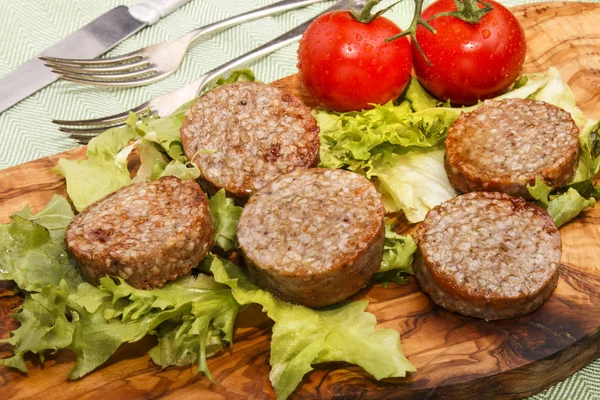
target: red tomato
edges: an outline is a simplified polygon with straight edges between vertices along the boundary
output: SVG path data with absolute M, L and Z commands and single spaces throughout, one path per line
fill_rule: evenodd
M 512 13 L 502 5 L 492 0 L 486 0 L 493 6 L 493 10 L 486 14 L 478 24 L 470 24 L 452 16 L 443 16 L 429 21 L 437 31 L 437 36 L 421 26 L 417 29 L 417 41 L 432 64 L 430 67 L 412 43 L 414 69 L 418 79 L 429 92 L 444 100 L 450 99 L 451 103 L 467 105 L 473 104 L 480 100 L 496 96 L 508 88 L 519 76 L 525 58 L 526 46 L 524 31 Z M 424 10 L 422 15 L 425 20 L 441 12 L 455 11 L 456 7 L 453 0 L 437 0 Z
M 348 12 L 331 12 L 316 19 L 306 30 L 300 42 L 298 53 L 298 66 L 300 78 L 313 98 L 326 108 L 337 111 L 349 111 L 370 108 L 369 103 L 383 104 L 399 96 L 409 81 L 412 64 L 410 46 L 406 37 L 388 43 L 384 40 L 401 32 L 400 28 L 387 18 L 379 17 L 368 23 L 357 22 Z

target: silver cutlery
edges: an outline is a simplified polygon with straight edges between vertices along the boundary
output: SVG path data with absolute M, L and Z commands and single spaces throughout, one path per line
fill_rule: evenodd
M 105 53 L 122 41 L 145 27 L 153 24 L 176 9 L 190 1 L 191 0 L 147 0 L 130 7 L 120 6 L 110 10 L 41 53 L 42 56 L 77 58 L 93 58 Z M 58 76 L 45 67 L 37 55 L 0 79 L 0 113 L 58 79 Z
M 181 64 L 184 57 L 191 44 L 199 38 L 217 31 L 245 22 L 273 14 L 329 0 L 285 0 L 201 27 L 173 40 L 149 46 L 121 56 L 99 59 L 70 59 L 50 57 L 40 57 L 49 68 L 63 79 L 74 82 L 99 86 L 126 87 L 135 87 L 149 84 L 162 80 L 176 71 Z
M 153 116 L 166 117 L 182 105 L 196 97 L 211 86 L 219 77 L 255 59 L 266 55 L 300 39 L 303 33 L 314 18 L 287 32 L 267 43 L 202 75 L 199 79 L 180 89 L 164 94 L 142 104 L 126 112 L 97 119 L 79 120 L 53 120 L 55 124 L 64 125 L 60 130 L 70 134 L 69 136 L 84 145 L 94 137 L 105 130 L 113 127 L 122 126 L 131 112 L 141 116 Z M 365 0 L 354 1 L 350 0 L 341 0 L 321 14 L 335 10 L 349 9 L 351 5 L 359 11 L 364 7 Z

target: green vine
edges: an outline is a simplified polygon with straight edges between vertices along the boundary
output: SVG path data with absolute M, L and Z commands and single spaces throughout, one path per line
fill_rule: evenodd
M 436 14 L 426 21 L 422 16 L 423 0 L 414 0 L 415 8 L 413 18 L 409 27 L 402 32 L 396 35 L 385 39 L 387 43 L 405 36 L 410 36 L 424 60 L 431 66 L 432 65 L 417 40 L 416 36 L 416 32 L 419 25 L 424 27 L 434 34 L 437 34 L 436 29 L 428 22 L 436 18 L 444 16 L 454 17 L 471 24 L 477 24 L 488 13 L 493 10 L 493 6 L 488 2 L 481 0 L 453 0 L 457 9 L 456 11 L 444 12 Z M 352 7 L 349 11 L 353 18 L 362 23 L 369 23 L 402 1 L 400 0 L 385 8 L 372 14 L 373 8 L 379 4 L 382 0 L 368 0 L 362 10 L 358 11 Z M 485 6 L 480 9 L 479 4 Z
M 416 32 L 419 25 L 423 26 L 435 35 L 438 32 L 426 21 L 422 17 L 423 0 L 414 0 L 415 6 L 415 10 L 413 18 L 409 27 L 405 30 L 399 34 L 386 39 L 387 43 L 405 36 L 410 36 L 417 48 L 420 53 L 425 60 L 430 66 L 432 65 L 419 44 L 416 38 Z
M 415 8 L 413 19 L 408 29 L 397 35 L 386 39 L 386 42 L 390 42 L 399 38 L 406 36 L 410 36 L 417 49 L 428 65 L 432 65 L 418 42 L 416 38 L 416 32 L 419 25 L 423 26 L 435 35 L 437 32 L 433 26 L 429 24 L 429 21 L 442 16 L 449 16 L 457 18 L 471 24 L 476 24 L 488 13 L 493 10 L 493 6 L 482 0 L 454 0 L 457 10 L 452 12 L 445 12 L 436 14 L 426 21 L 422 17 L 423 0 L 414 0 Z M 479 4 L 483 4 L 484 8 L 479 8 Z
M 360 13 L 351 7 L 350 13 L 354 19 L 362 23 L 370 23 L 378 17 L 386 12 L 402 1 L 400 0 L 396 2 L 382 10 L 378 11 L 374 14 L 371 13 L 374 7 L 378 5 L 382 0 L 368 0 Z
M 470 24 L 476 24 L 480 22 L 481 18 L 491 11 L 493 10 L 493 5 L 482 0 L 454 0 L 457 10 L 452 12 L 447 12 L 439 13 L 430 18 L 429 20 L 443 16 L 451 16 L 462 20 Z M 479 8 L 479 4 L 485 5 L 483 8 Z

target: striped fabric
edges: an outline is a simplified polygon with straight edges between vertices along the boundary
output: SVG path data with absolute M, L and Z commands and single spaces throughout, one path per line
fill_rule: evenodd
M 302 9 L 244 24 L 198 41 L 185 58 L 183 65 L 174 75 L 154 85 L 132 89 L 93 88 L 64 82 L 57 82 L 32 96 L 0 115 L 0 169 L 77 147 L 77 143 L 58 131 L 50 119 L 76 119 L 100 117 L 124 111 L 153 97 L 184 86 L 203 73 L 266 42 L 306 20 L 328 7 L 328 1 Z M 0 77 L 70 33 L 112 8 L 122 4 L 131 6 L 136 0 L 0 0 Z M 111 51 L 109 55 L 123 54 L 148 45 L 175 38 L 199 26 L 272 3 L 275 0 L 193 0 L 188 4 L 151 27 L 145 29 Z M 549 399 L 600 399 L 600 360 L 548 390 L 531 398 L 536 400 Z M 296 45 L 291 45 L 251 65 L 258 78 L 264 81 L 275 80 L 296 72 Z M 387 15 L 402 27 L 408 26 L 412 16 L 413 2 L 406 1 L 398 5 Z M 503 4 L 510 6 L 535 2 L 531 0 L 504 0 Z M 385 0 L 384 4 L 391 4 L 392 0 Z

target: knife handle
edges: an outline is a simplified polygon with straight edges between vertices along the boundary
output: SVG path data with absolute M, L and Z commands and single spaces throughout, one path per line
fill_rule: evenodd
M 151 25 L 157 22 L 161 18 L 167 15 L 176 9 L 189 2 L 191 0 L 147 0 L 130 7 L 129 9 L 130 14 L 136 19 Z

